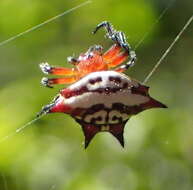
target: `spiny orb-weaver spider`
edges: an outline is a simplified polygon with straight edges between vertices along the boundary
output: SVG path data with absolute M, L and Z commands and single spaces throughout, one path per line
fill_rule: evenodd
M 73 57 L 68 57 L 68 62 L 73 64 L 75 68 L 52 67 L 47 63 L 40 64 L 41 69 L 45 74 L 62 75 L 69 77 L 46 79 L 48 78 L 42 78 L 42 84 L 48 87 L 51 87 L 56 84 L 65 84 L 74 83 L 69 86 L 61 90 L 51 103 L 43 107 L 41 112 L 37 115 L 39 116 L 43 114 L 59 112 L 69 114 L 81 125 L 85 138 L 85 148 L 87 147 L 92 139 L 98 132 L 105 131 L 110 132 L 120 143 L 124 148 L 124 139 L 123 134 L 125 125 L 131 116 L 150 108 L 166 108 L 166 106 L 150 96 L 148 92 L 149 87 L 143 85 L 139 82 L 130 78 L 122 73 L 123 72 L 135 63 L 136 57 L 135 53 L 130 47 L 123 32 L 114 30 L 112 26 L 109 22 L 105 21 L 98 25 L 92 33 L 96 33 L 100 28 L 104 27 L 106 30 L 106 36 L 115 42 L 110 49 L 103 54 L 102 50 L 104 49 L 99 45 L 91 46 L 88 51 L 77 58 Z M 128 62 L 125 61 L 129 58 L 130 58 Z

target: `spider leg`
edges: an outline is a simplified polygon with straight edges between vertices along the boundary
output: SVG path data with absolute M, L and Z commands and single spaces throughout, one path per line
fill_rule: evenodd
M 79 63 L 79 60 L 76 58 L 72 56 L 68 56 L 70 57 L 67 57 L 67 62 L 71 64 L 76 65 Z
M 127 63 L 120 66 L 115 69 L 113 70 L 117 72 L 122 72 L 126 71 L 129 67 L 131 67 L 135 64 L 135 60 L 134 59 L 130 59 L 132 60 L 128 60 L 130 61 L 128 62 Z
M 51 88 L 53 88 L 52 84 L 53 85 L 60 84 L 69 84 L 74 82 L 78 79 L 74 76 L 66 78 L 49 78 L 43 77 L 41 81 L 41 84 L 44 86 Z
M 115 44 L 115 45 L 112 46 L 103 56 L 104 61 L 107 63 L 108 67 L 113 68 L 111 67 L 115 67 L 123 63 L 128 58 L 128 54 L 129 53 L 125 52 L 120 53 L 120 51 L 121 47 Z M 136 58 L 135 52 L 133 51 L 131 51 L 131 54 L 135 54 L 131 56 L 134 58 L 132 59 L 127 63 L 126 62 L 126 66 L 121 66 L 121 69 L 115 68 L 119 70 L 124 70 L 120 72 L 122 72 L 129 68 L 132 65 L 133 66 L 135 62 Z
M 40 69 L 41 69 L 43 73 L 47 74 L 60 75 L 73 75 L 77 74 L 76 70 L 73 68 L 56 67 L 51 66 L 47 63 L 41 63 L 40 65 Z
M 136 55 L 134 51 L 132 51 L 130 46 L 126 40 L 126 37 L 124 33 L 123 32 L 114 30 L 113 26 L 112 26 L 109 22 L 105 21 L 101 23 L 97 25 L 97 26 L 93 32 L 94 35 L 100 28 L 104 27 L 106 29 L 107 33 L 107 37 L 108 37 L 112 40 L 117 44 L 123 48 L 128 54 L 130 56 L 131 60 L 136 60 Z
M 95 53 L 99 55 L 102 55 L 103 47 L 99 45 L 94 45 L 92 46 L 88 49 L 87 54 L 90 55 L 90 54 Z
M 55 104 L 56 103 L 52 102 L 51 103 L 41 108 L 43 109 L 41 111 L 37 113 L 36 117 L 41 117 L 39 116 L 44 115 L 50 112 L 51 108 L 55 106 Z
M 102 22 L 96 26 L 96 27 L 93 31 L 92 33 L 95 34 L 100 28 L 104 27 L 106 29 L 107 33 L 110 38 L 114 35 L 115 32 L 112 25 L 108 22 L 106 21 L 104 21 Z
M 119 45 L 115 44 L 111 47 L 111 48 L 104 53 L 103 58 L 105 61 L 105 62 L 109 63 L 108 62 L 112 61 L 112 59 L 120 53 L 121 49 L 121 47 Z
M 111 62 L 107 63 L 108 67 L 112 68 L 117 66 L 121 64 L 125 61 L 126 61 L 127 57 L 128 59 L 128 54 L 125 52 L 124 52 L 120 54 L 113 59 L 112 60 Z

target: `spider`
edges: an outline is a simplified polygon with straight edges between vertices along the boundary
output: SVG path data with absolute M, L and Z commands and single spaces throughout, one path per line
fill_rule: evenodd
M 130 67 L 134 65 L 136 58 L 135 52 L 131 50 L 129 45 L 126 40 L 126 38 L 123 32 L 114 30 L 112 26 L 109 22 L 105 21 L 98 25 L 93 32 L 94 35 L 100 28 L 104 27 L 107 32 L 107 37 L 114 41 L 115 43 L 110 49 L 103 54 L 103 47 L 99 45 L 95 45 L 89 48 L 86 53 L 82 54 L 77 58 L 73 57 L 67 57 L 67 61 L 75 66 L 75 68 L 54 67 L 49 65 L 48 63 L 43 63 L 39 65 L 44 74 L 61 75 L 67 76 L 69 77 L 55 78 L 51 78 L 49 79 L 44 77 L 41 82 L 44 86 L 51 87 L 56 84 L 66 84 L 73 83 L 79 80 L 83 77 L 90 73 L 94 72 L 99 71 L 113 70 L 117 72 L 123 72 Z M 127 60 L 129 55 L 130 59 L 125 65 L 120 65 Z
M 136 58 L 135 52 L 131 50 L 129 45 L 123 32 L 114 30 L 112 26 L 109 22 L 106 21 L 99 24 L 96 28 L 93 33 L 96 33 L 103 26 L 107 32 L 107 37 L 113 40 L 114 44 L 108 51 L 103 54 L 102 51 L 102 47 L 99 45 L 92 46 L 85 54 L 81 54 L 78 58 L 71 57 L 67 58 L 69 62 L 75 65 L 75 68 L 52 67 L 47 63 L 40 64 L 40 67 L 43 72 L 47 74 L 64 75 L 70 77 L 48 79 L 43 77 L 42 84 L 48 87 L 51 87 L 56 84 L 63 84 L 74 83 L 65 88 L 61 89 L 59 93 L 50 104 L 44 106 L 37 116 L 38 117 L 43 114 L 52 113 L 63 113 L 71 115 L 81 126 L 85 137 L 85 147 L 86 149 L 94 136 L 99 132 L 105 131 L 111 133 L 124 148 L 124 136 L 123 138 L 124 128 L 126 123 L 132 115 L 135 115 L 145 110 L 152 108 L 166 108 L 165 105 L 151 97 L 148 92 L 149 87 L 146 86 L 135 80 L 130 78 L 122 73 L 123 72 L 130 67 L 134 65 Z M 127 59 L 129 57 L 130 57 L 129 61 L 122 65 Z

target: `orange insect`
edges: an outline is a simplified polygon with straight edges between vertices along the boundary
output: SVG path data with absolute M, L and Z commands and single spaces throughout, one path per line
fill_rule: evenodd
M 47 63 L 40 64 L 41 70 L 46 74 L 60 75 L 64 75 L 66 77 L 58 78 L 53 78 L 49 79 L 44 77 L 42 80 L 42 84 L 48 87 L 52 87 L 52 85 L 57 84 L 66 84 L 73 83 L 77 81 L 86 75 L 92 72 L 100 71 L 113 70 L 117 72 L 123 72 L 131 66 L 133 66 L 136 59 L 135 52 L 130 50 L 130 45 L 126 42 L 126 38 L 123 32 L 118 31 L 114 30 L 112 26 L 106 21 L 105 21 L 96 26 L 98 27 L 92 33 L 96 33 L 99 28 L 104 27 L 107 32 L 107 36 L 116 43 L 106 52 L 104 54 L 102 53 L 103 49 L 101 45 L 95 45 L 89 48 L 89 49 L 86 53 L 82 54 L 77 58 L 73 57 L 68 57 L 67 59 L 69 63 L 73 64 L 76 68 L 71 68 L 55 67 L 51 66 Z M 130 56 L 130 61 L 123 65 L 118 66 L 127 60 L 128 56 Z

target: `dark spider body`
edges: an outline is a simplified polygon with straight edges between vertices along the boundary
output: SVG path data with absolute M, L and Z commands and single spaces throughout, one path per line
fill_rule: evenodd
M 62 74 L 67 75 L 66 73 L 73 75 L 69 78 L 42 79 L 44 85 L 51 87 L 51 85 L 64 83 L 73 82 L 69 87 L 62 89 L 57 97 L 49 105 L 45 106 L 39 114 L 62 112 L 71 115 L 82 127 L 85 138 L 85 148 L 87 147 L 92 139 L 98 132 L 105 131 L 110 132 L 119 141 L 122 146 L 124 146 L 124 140 L 123 136 L 125 124 L 132 115 L 135 115 L 144 110 L 152 108 L 166 108 L 166 106 L 149 96 L 148 87 L 141 84 L 137 81 L 136 81 L 121 73 L 129 67 L 133 65 L 136 59 L 135 53 L 131 51 L 123 33 L 115 31 L 108 22 L 104 22 L 98 25 L 94 33 L 101 27 L 106 27 L 108 37 L 114 41 L 115 43 L 106 53 L 102 54 L 102 46 L 92 46 L 85 54 L 81 54 L 77 59 L 70 57 L 68 60 L 77 66 L 73 69 L 52 67 L 46 63 L 40 65 L 40 66 L 44 73 L 57 74 Z M 119 65 L 125 61 L 129 56 L 130 58 L 129 62 L 120 66 Z M 113 70 L 109 70 L 109 68 L 114 68 Z M 123 52 L 119 52 L 122 50 L 123 48 Z

